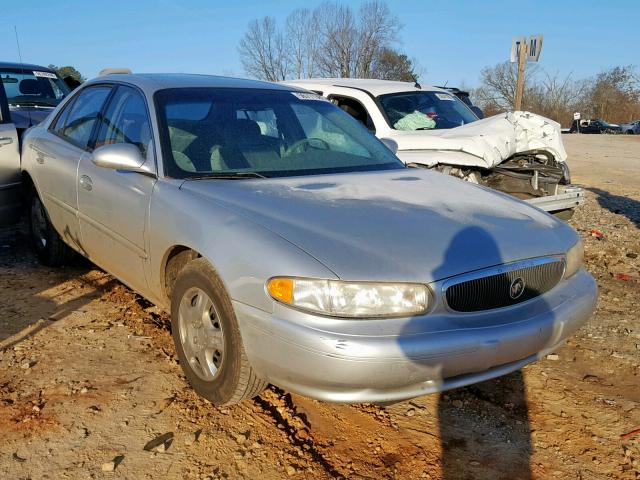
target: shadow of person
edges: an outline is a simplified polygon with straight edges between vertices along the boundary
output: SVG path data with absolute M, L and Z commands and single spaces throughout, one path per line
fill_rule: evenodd
M 433 379 L 425 391 L 444 391 L 438 398 L 437 412 L 441 454 L 442 478 L 449 480 L 479 479 L 502 480 L 527 480 L 532 477 L 530 459 L 532 450 L 527 400 L 523 373 L 518 369 L 557 341 L 558 320 L 546 300 L 534 287 L 523 282 L 522 274 L 514 272 L 502 274 L 491 271 L 492 279 L 470 290 L 454 289 L 452 295 L 460 295 L 445 302 L 445 279 L 452 275 L 452 264 L 464 270 L 464 265 L 480 265 L 480 269 L 502 265 L 513 260 L 514 252 L 506 260 L 496 240 L 489 231 L 479 226 L 461 226 L 460 230 L 452 236 L 439 265 L 432 272 L 431 277 L 437 280 L 433 287 L 443 295 L 438 295 L 432 312 L 426 316 L 412 318 L 404 327 L 398 343 L 413 365 L 409 370 L 417 379 L 419 375 Z M 509 293 L 517 280 L 524 284 L 522 298 L 531 298 L 525 303 L 521 303 Z M 453 311 L 452 302 L 457 302 L 458 311 Z M 527 258 L 524 250 L 521 258 Z
M 437 407 L 442 456 L 443 479 L 451 480 L 492 478 L 496 479 L 524 480 L 532 478 L 529 461 L 531 451 L 530 430 L 523 375 L 520 370 L 506 376 L 440 394 Z M 489 266 L 502 264 L 503 260 L 497 243 L 487 231 L 479 227 L 469 227 L 462 230 L 451 241 L 442 265 L 434 271 L 434 278 L 441 278 L 447 264 L 453 261 L 459 261 L 461 256 L 482 255 L 485 264 Z
M 614 195 L 607 191 L 597 188 L 590 188 L 588 189 L 598 195 L 597 200 L 600 206 L 616 214 L 620 214 L 626 217 L 638 228 L 640 228 L 640 201 L 624 196 Z

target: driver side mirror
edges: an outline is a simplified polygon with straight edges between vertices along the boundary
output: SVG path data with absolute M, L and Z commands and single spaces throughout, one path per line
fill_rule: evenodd
M 92 161 L 95 165 L 105 168 L 148 174 L 152 173 L 145 163 L 146 159 L 142 155 L 138 147 L 134 145 L 125 143 L 110 144 L 99 147 L 93 152 Z
M 398 149 L 398 143 L 394 140 L 390 138 L 381 138 L 380 140 L 394 155 L 397 153 Z

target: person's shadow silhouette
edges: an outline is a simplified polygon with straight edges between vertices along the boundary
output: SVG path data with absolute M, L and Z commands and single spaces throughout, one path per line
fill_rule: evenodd
M 530 465 L 531 446 L 530 429 L 523 372 L 518 371 L 495 379 L 440 393 L 437 411 L 442 457 L 442 478 L 448 480 L 484 479 L 499 480 L 530 480 L 532 475 Z M 495 342 L 491 340 L 492 330 L 485 327 L 501 326 L 502 312 L 496 312 L 496 318 L 486 315 L 477 316 L 461 314 L 436 333 L 448 342 L 447 332 L 462 329 L 472 336 L 478 331 L 478 351 L 473 350 L 467 360 L 457 359 L 458 363 L 467 361 L 468 373 L 491 367 L 490 363 L 484 367 L 472 363 L 476 360 L 484 362 L 486 358 L 476 356 L 487 344 L 504 345 L 497 352 L 496 362 L 509 362 L 529 357 L 534 349 L 544 349 L 552 339 L 547 328 L 540 326 L 535 343 L 524 342 L 520 357 L 508 359 L 519 346 L 517 340 L 504 338 L 497 332 Z M 487 230 L 478 226 L 466 226 L 453 235 L 440 264 L 432 273 L 432 278 L 442 280 L 451 275 L 451 265 L 483 265 L 487 267 L 505 264 L 498 243 Z M 447 375 L 448 366 L 439 356 L 417 357 L 409 340 L 403 339 L 400 344 L 408 358 L 412 359 L 418 369 L 440 377 L 432 379 L 437 382 L 451 380 Z M 523 321 L 535 311 L 549 311 L 542 298 L 538 297 L 520 311 Z M 425 331 L 426 322 L 438 322 L 427 317 L 415 317 L 404 328 L 405 333 Z M 512 349 L 505 357 L 504 348 Z M 517 312 L 511 312 L 509 322 Z M 450 348 L 458 348 L 452 342 Z
M 531 452 L 530 430 L 523 375 L 520 370 L 510 375 L 440 394 L 438 404 L 438 417 L 442 456 L 443 479 L 454 480 L 484 478 L 518 480 L 531 479 L 529 460 Z M 503 260 L 496 242 L 486 230 L 478 227 L 467 227 L 454 237 L 446 253 L 442 266 L 434 271 L 434 278 L 440 278 L 445 265 L 455 259 L 458 263 L 461 256 L 483 255 L 486 265 L 500 265 Z

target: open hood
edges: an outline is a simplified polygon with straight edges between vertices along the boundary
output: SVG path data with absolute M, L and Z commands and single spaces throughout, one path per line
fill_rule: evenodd
M 391 137 L 398 143 L 398 157 L 406 163 L 415 162 L 429 167 L 439 164 L 444 164 L 486 168 L 495 167 L 515 154 L 535 150 L 544 150 L 550 152 L 558 162 L 566 162 L 567 155 L 562 142 L 560 124 L 547 118 L 528 112 L 509 112 L 451 129 L 405 132 L 395 131 Z

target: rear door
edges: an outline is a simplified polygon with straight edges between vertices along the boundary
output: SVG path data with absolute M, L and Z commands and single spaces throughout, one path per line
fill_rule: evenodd
M 32 172 L 41 197 L 53 225 L 67 243 L 86 255 L 86 251 L 80 239 L 79 228 L 77 217 L 78 206 L 77 195 L 77 169 L 81 158 L 90 153 L 90 142 L 101 111 L 112 89 L 110 85 L 97 85 L 84 88 L 66 104 L 49 129 L 40 136 L 37 143 L 35 168 Z
M 78 195 L 79 219 L 83 245 L 92 261 L 116 276 L 137 291 L 147 291 L 144 265 L 147 258 L 146 231 L 150 200 L 157 176 L 116 170 L 97 166 L 92 162 L 91 155 L 86 155 L 80 162 L 78 172 Z M 94 148 L 109 144 L 130 143 L 138 148 L 152 171 L 156 172 L 150 118 L 144 95 L 134 87 L 119 85 L 109 101 L 98 124 Z
M 18 220 L 20 209 L 20 159 L 18 137 L 16 128 L 11 119 L 7 101 L 3 85 L 0 81 L 0 225 L 6 225 L 14 222 Z

